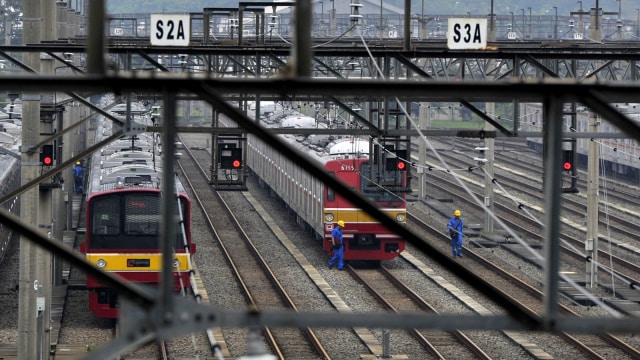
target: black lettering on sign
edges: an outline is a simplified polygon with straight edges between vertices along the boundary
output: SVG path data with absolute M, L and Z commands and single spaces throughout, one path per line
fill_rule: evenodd
M 150 35 L 151 45 L 172 46 L 188 46 L 190 41 L 190 28 L 191 22 L 190 15 L 178 14 L 151 14 L 152 32 Z
M 482 43 L 481 29 L 479 24 L 475 24 L 475 27 L 470 24 L 463 24 L 456 23 L 453 27 L 454 32 L 453 37 L 454 42 L 458 43 L 462 42 L 467 43 Z
M 180 20 L 176 22 L 173 20 L 167 20 L 166 26 L 162 20 L 158 20 L 156 24 L 156 31 L 155 35 L 157 39 L 163 39 L 166 31 L 166 40 L 174 40 L 178 39 L 185 40 L 185 31 L 183 21 Z
M 164 35 L 163 22 L 162 20 L 158 20 L 156 24 L 156 31 L 155 35 L 157 39 L 162 39 Z

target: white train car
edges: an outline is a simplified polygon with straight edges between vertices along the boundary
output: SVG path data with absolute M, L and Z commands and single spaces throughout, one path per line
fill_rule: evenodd
M 404 240 L 388 230 L 369 215 L 329 188 L 324 183 L 307 172 L 303 165 L 293 162 L 287 157 L 250 134 L 248 138 L 247 165 L 271 190 L 277 194 L 296 215 L 296 221 L 309 227 L 317 238 L 323 239 L 323 247 L 327 252 L 331 252 L 330 242 L 331 232 L 335 223 L 342 219 L 346 224 L 344 231 L 345 245 L 345 260 L 379 261 L 392 259 L 405 249 Z M 369 162 L 370 144 L 368 140 L 349 136 L 313 135 L 313 128 L 327 128 L 327 124 L 314 118 L 286 110 L 265 118 L 264 124 L 269 127 L 306 128 L 310 129 L 309 134 L 303 135 L 284 134 L 280 137 L 296 150 L 329 174 L 344 182 L 348 186 L 373 202 L 391 218 L 404 225 L 406 219 L 406 200 L 405 193 L 397 189 L 406 188 L 406 172 L 389 171 L 379 183 L 367 177 L 370 171 L 377 171 L 377 167 Z

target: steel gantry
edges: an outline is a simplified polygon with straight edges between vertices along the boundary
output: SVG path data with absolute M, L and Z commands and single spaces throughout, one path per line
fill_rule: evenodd
M 101 1 L 92 1 L 88 13 L 89 34 L 58 41 L 41 41 L 20 46 L 0 46 L 0 54 L 20 73 L 11 75 L 11 81 L 0 81 L 1 90 L 27 94 L 28 101 L 37 101 L 33 95 L 61 91 L 130 131 L 159 131 L 166 135 L 181 132 L 221 133 L 234 132 L 253 133 L 296 162 L 307 164 L 309 171 L 445 267 L 453 271 L 479 291 L 503 305 L 506 315 L 483 316 L 408 314 L 356 314 L 274 311 L 230 311 L 171 297 L 167 290 L 159 294 L 141 290 L 95 268 L 75 251 L 49 238 L 40 229 L 0 210 L 0 222 L 124 294 L 122 313 L 126 319 L 124 336 L 92 356 L 112 356 L 145 342 L 168 338 L 216 326 L 265 326 L 419 328 L 497 330 L 567 331 L 596 333 L 613 332 L 638 332 L 639 326 L 635 319 L 571 319 L 558 315 L 558 240 L 560 213 L 559 158 L 548 154 L 561 150 L 563 138 L 622 136 L 640 141 L 640 128 L 611 104 L 637 101 L 637 81 L 639 77 L 640 44 L 619 42 L 594 45 L 588 42 L 494 42 L 483 51 L 452 51 L 445 48 L 445 41 L 413 41 L 408 50 L 403 40 L 368 39 L 363 36 L 341 36 L 331 41 L 310 38 L 308 28 L 298 25 L 288 37 L 266 38 L 268 26 L 264 18 L 256 23 L 256 36 L 251 40 L 236 31 L 237 41 L 210 36 L 210 20 L 221 13 L 234 15 L 236 10 L 208 9 L 192 18 L 202 22 L 206 32 L 194 37 L 188 47 L 151 46 L 144 36 L 110 36 L 103 31 L 108 22 Z M 401 142 L 419 134 L 485 138 L 525 136 L 542 138 L 550 150 L 544 158 L 545 241 L 548 263 L 545 285 L 545 312 L 533 317 L 505 296 L 494 292 L 485 281 L 427 243 L 407 229 L 391 221 L 375 207 L 280 142 L 276 135 L 248 117 L 241 106 L 248 101 L 279 100 L 329 103 L 353 116 L 359 127 L 331 130 L 327 133 L 361 134 Z M 175 109 L 176 101 L 202 101 L 239 124 L 237 129 L 179 126 L 174 110 L 163 113 L 163 126 L 144 128 L 122 122 L 85 98 L 92 93 L 136 94 L 140 98 L 159 98 L 167 109 Z M 492 126 L 496 130 L 417 129 L 408 121 L 406 112 L 392 113 L 408 103 L 450 102 L 464 105 Z M 517 121 L 507 127 L 473 104 L 482 102 L 513 103 L 528 101 L 544 105 L 543 132 L 522 131 Z M 563 105 L 582 103 L 620 129 L 620 134 L 563 132 Z M 21 188 L 0 198 L 0 203 L 25 192 L 101 146 L 97 144 L 82 153 L 59 162 L 57 166 L 23 184 Z M 54 63 L 74 67 L 73 73 L 41 72 L 14 54 L 48 54 Z M 297 22 L 312 23 L 311 12 L 303 6 L 297 9 Z M 63 134 L 56 134 L 25 145 L 23 152 L 34 152 L 38 145 Z M 135 32 L 147 34 L 149 30 L 134 23 Z M 77 126 L 84 118 L 60 130 L 64 133 Z M 68 53 L 80 66 L 72 65 L 62 53 Z M 23 117 L 23 123 L 40 119 Z M 365 112 L 353 110 L 362 105 Z M 0 77 L 10 79 L 4 71 Z

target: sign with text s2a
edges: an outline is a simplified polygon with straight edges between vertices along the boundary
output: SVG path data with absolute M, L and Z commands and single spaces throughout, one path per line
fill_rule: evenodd
M 487 27 L 487 19 L 481 18 L 448 18 L 447 44 L 448 48 L 457 50 L 474 49 L 486 49 L 488 32 Z
M 188 46 L 190 41 L 190 15 L 186 14 L 151 14 L 151 18 L 150 39 L 151 45 L 166 46 Z

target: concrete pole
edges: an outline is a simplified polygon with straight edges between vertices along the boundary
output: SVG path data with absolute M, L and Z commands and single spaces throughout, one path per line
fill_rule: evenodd
M 484 156 L 487 161 L 483 166 L 485 171 L 484 182 L 484 206 L 488 212 L 484 213 L 485 222 L 484 230 L 491 234 L 494 230 L 494 223 L 493 218 L 489 216 L 489 212 L 493 212 L 494 208 L 494 185 L 493 181 L 494 175 L 494 164 L 495 142 L 495 138 L 489 137 L 484 140 L 486 148 Z M 495 103 L 491 102 L 485 104 L 488 115 L 497 118 L 491 114 L 495 114 Z M 484 129 L 487 131 L 495 131 L 495 127 L 489 123 L 485 121 Z
M 598 261 L 597 249 L 598 247 L 598 234 L 599 230 L 598 221 L 598 199 L 599 177 L 599 161 L 600 153 L 598 145 L 595 141 L 590 141 L 588 148 L 587 191 L 587 230 L 585 244 L 586 255 L 592 258 L 592 262 L 585 263 L 586 269 L 586 285 L 593 288 L 597 287 L 598 282 L 597 277 L 598 269 L 595 265 Z M 597 113 L 590 112 L 588 127 L 590 132 L 596 133 L 600 129 Z
M 20 242 L 19 297 L 18 340 L 17 349 L 18 359 L 39 359 L 38 349 L 40 342 L 38 341 L 37 324 L 38 313 L 37 306 L 38 290 L 40 285 L 48 284 L 49 279 L 38 278 L 38 258 L 41 252 L 35 244 L 21 235 Z M 40 171 L 39 160 L 39 151 L 25 152 L 40 141 L 40 95 L 23 93 L 22 97 L 23 107 L 23 115 L 21 167 L 21 183 L 26 183 L 37 177 Z M 23 0 L 23 44 L 38 44 L 41 39 L 43 8 L 40 0 Z M 21 216 L 24 221 L 33 226 L 38 226 L 39 214 L 39 187 L 33 187 L 25 192 L 20 196 Z M 34 69 L 40 69 L 40 53 L 24 53 L 23 61 L 26 65 Z
M 334 37 L 335 35 L 336 37 L 336 15 L 335 4 L 335 0 L 330 0 L 332 4 L 332 8 L 330 11 L 329 25 L 330 29 L 330 36 Z
M 598 236 L 599 232 L 598 225 L 598 200 L 599 178 L 599 149 L 598 144 L 594 141 L 590 141 L 588 147 L 588 167 L 587 171 L 588 175 L 587 184 L 587 232 L 585 242 L 586 255 L 592 257 L 592 262 L 585 263 L 586 269 L 586 283 L 588 287 L 596 287 L 598 283 L 597 276 L 598 269 L 595 265 L 598 261 L 597 251 L 598 247 Z M 589 131 L 597 132 L 599 128 L 598 116 L 595 112 L 590 112 L 589 119 Z M 601 31 L 599 25 L 596 30 L 591 32 L 592 39 L 598 42 L 601 40 Z M 590 18 L 592 21 L 591 28 L 594 28 L 599 22 L 600 10 L 597 9 L 598 16 Z
M 419 174 L 420 192 L 419 198 L 424 200 L 426 193 L 426 188 L 425 190 L 426 182 L 425 167 L 427 156 L 426 157 L 427 147 L 425 142 L 422 138 L 418 138 L 418 164 L 417 173 Z M 419 106 L 419 125 L 421 131 L 426 131 L 430 125 L 429 122 L 429 105 L 425 102 L 421 102 Z
M 595 41 L 601 41 L 602 36 L 601 23 L 601 17 L 602 13 L 601 8 L 597 7 L 595 8 L 591 8 L 590 15 L 591 22 L 590 29 L 590 38 Z
M 488 212 L 484 212 L 485 222 L 485 231 L 491 234 L 494 230 L 494 223 L 493 218 L 489 216 L 489 212 L 493 213 L 494 207 L 494 185 L 493 181 L 494 175 L 494 168 L 495 138 L 485 138 L 485 146 L 487 149 L 485 152 L 485 159 L 488 161 L 484 163 L 485 173 L 484 179 L 485 191 L 484 205 Z M 493 0 L 491 6 L 490 23 L 489 27 L 490 29 L 487 40 L 490 42 L 495 42 L 496 37 L 495 26 L 495 17 L 493 13 Z M 487 114 L 495 119 L 498 119 L 495 115 L 495 102 L 489 102 L 485 104 Z M 495 131 L 495 127 L 486 121 L 483 128 L 487 131 Z M 493 68 L 494 64 L 494 60 L 490 60 L 487 68 Z M 518 123 L 514 121 L 514 127 Z

